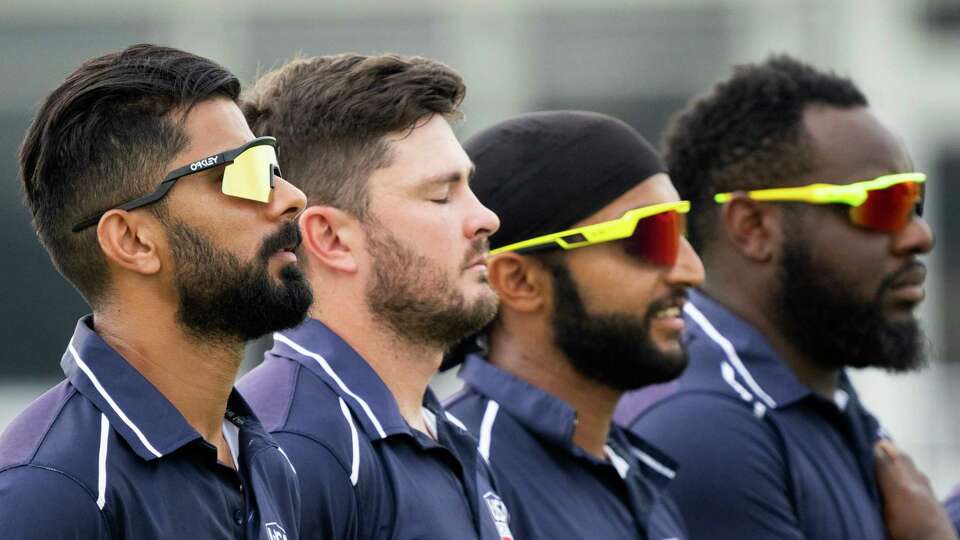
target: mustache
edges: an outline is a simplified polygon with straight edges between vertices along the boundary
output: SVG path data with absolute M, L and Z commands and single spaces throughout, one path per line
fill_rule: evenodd
M 688 293 L 686 287 L 675 287 L 667 294 L 656 299 L 650 303 L 647 312 L 646 317 L 651 318 L 654 313 L 672 307 L 676 307 L 682 309 L 688 298 Z
M 265 239 L 262 244 L 259 255 L 262 260 L 266 261 L 274 254 L 279 251 L 287 249 L 292 250 L 296 250 L 300 245 L 302 241 L 302 237 L 297 222 L 293 221 L 288 221 L 282 225 L 278 231 Z
M 923 262 L 914 260 L 904 265 L 904 267 L 892 273 L 883 279 L 879 288 L 879 292 L 882 296 L 884 292 L 897 287 L 910 280 L 908 275 L 918 272 L 922 272 L 925 278 L 926 272 L 926 266 Z
M 467 252 L 463 260 L 462 265 L 465 268 L 469 266 L 478 258 L 486 258 L 489 251 L 489 240 L 486 236 L 473 241 L 471 247 Z

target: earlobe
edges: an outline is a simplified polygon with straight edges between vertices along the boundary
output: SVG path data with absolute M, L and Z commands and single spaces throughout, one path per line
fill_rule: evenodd
M 144 217 L 121 210 L 111 210 L 102 217 L 96 230 L 99 245 L 108 262 L 130 271 L 144 275 L 155 274 L 160 270 L 161 264 L 156 238 L 158 230 L 155 224 L 148 223 Z
M 769 262 L 773 256 L 774 246 L 779 236 L 779 214 L 776 207 L 768 204 L 756 202 L 741 196 L 736 196 L 721 207 L 721 220 L 724 225 L 724 230 L 728 238 L 742 256 L 759 263 Z
M 493 257 L 487 262 L 488 274 L 488 280 L 500 298 L 501 305 L 522 312 L 533 312 L 543 308 L 546 296 L 550 293 L 549 286 L 545 279 L 545 270 L 538 265 L 532 264 L 532 260 L 517 254 L 508 252 Z
M 302 237 L 302 248 L 311 261 L 316 261 L 325 266 L 338 271 L 352 273 L 358 270 L 355 247 L 359 233 L 359 222 L 353 217 L 339 209 L 327 206 L 311 206 L 302 212 L 299 218 L 299 225 Z

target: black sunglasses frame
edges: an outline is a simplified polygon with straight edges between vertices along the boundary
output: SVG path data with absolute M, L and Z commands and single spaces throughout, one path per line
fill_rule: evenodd
M 278 149 L 277 140 L 273 137 L 266 136 L 256 138 L 241 146 L 200 160 L 171 171 L 160 184 L 154 192 L 99 212 L 73 225 L 72 232 L 76 233 L 97 224 L 104 214 L 114 209 L 118 209 L 128 211 L 155 203 L 164 197 L 179 179 L 217 167 L 229 165 L 242 153 L 252 147 L 263 145 L 270 145 Z M 270 178 L 270 188 L 274 188 L 276 176 L 280 174 L 279 167 Z

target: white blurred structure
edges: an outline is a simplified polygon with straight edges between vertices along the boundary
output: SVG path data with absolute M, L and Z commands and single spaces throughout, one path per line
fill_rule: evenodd
M 952 415 L 952 394 L 960 389 L 960 359 L 944 357 L 960 348 L 960 341 L 950 320 L 948 249 L 960 244 L 960 233 L 949 234 L 950 214 L 944 201 L 949 179 L 935 174 L 943 149 L 960 148 L 960 30 L 951 27 L 949 2 L 890 0 L 667 0 L 626 2 L 605 0 L 487 1 L 322 2 L 317 0 L 132 2 L 125 0 L 41 3 L 34 0 L 3 0 L 0 11 L 0 140 L 12 149 L 22 134 L 4 131 L 3 116 L 27 117 L 41 98 L 83 59 L 141 40 L 165 43 L 215 58 L 247 80 L 301 51 L 308 55 L 348 51 L 420 54 L 442 59 L 462 72 L 468 84 L 467 119 L 461 127 L 464 136 L 509 115 L 544 108 L 590 108 L 620 115 L 654 139 L 668 112 L 727 73 L 730 65 L 782 51 L 852 76 L 892 127 L 904 137 L 919 169 L 934 173 L 928 189 L 928 215 L 941 244 L 930 260 L 929 289 L 922 315 L 933 343 L 934 361 L 928 372 L 903 377 L 869 372 L 854 375 L 863 398 L 932 480 L 940 495 L 960 480 L 960 424 Z M 47 384 L 24 385 L 8 379 L 0 385 L 0 428 Z M 60 353 L 28 361 L 47 364 L 45 374 L 59 361 Z M 7 326 L 18 314 L 0 311 L 0 325 Z M 0 377 L 4 377 L 3 362 L 21 362 L 21 358 L 0 359 Z M 24 339 L 13 331 L 3 342 Z M 57 330 L 67 337 L 72 327 Z

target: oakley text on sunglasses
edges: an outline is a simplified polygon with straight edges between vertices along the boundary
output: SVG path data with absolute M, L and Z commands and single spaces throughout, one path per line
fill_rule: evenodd
M 128 211 L 157 202 L 165 196 L 179 179 L 216 167 L 225 166 L 222 182 L 222 191 L 225 195 L 262 202 L 269 202 L 271 191 L 274 187 L 275 177 L 281 175 L 276 152 L 277 142 L 274 137 L 258 137 L 239 147 L 194 162 L 170 172 L 157 188 L 151 193 L 114 207 Z M 72 228 L 72 232 L 78 232 L 97 224 L 102 216 L 110 210 L 103 210 L 79 222 Z

